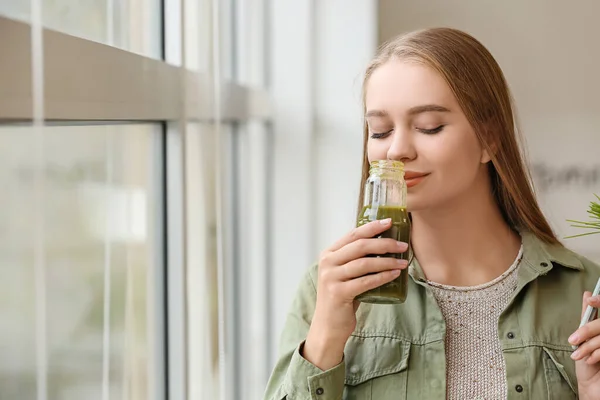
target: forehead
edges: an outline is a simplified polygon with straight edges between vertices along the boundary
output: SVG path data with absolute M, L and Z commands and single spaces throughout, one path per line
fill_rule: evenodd
M 424 104 L 438 104 L 450 109 L 455 109 L 456 101 L 450 88 L 439 73 L 427 66 L 413 62 L 394 60 L 387 62 L 379 67 L 373 72 L 366 85 L 365 99 L 367 111 L 375 109 L 379 110 L 400 112 Z

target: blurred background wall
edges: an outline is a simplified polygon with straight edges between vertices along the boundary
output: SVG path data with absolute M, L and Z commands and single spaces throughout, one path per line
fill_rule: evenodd
M 363 70 L 381 43 L 402 32 L 433 26 L 449 26 L 467 30 L 487 46 L 502 66 L 514 95 L 540 202 L 560 236 L 577 233 L 565 220 L 586 218 L 587 205 L 600 190 L 600 143 L 596 70 L 600 54 L 593 42 L 600 32 L 595 20 L 600 5 L 592 0 L 507 2 L 474 1 L 254 0 L 91 0 L 75 2 L 60 0 L 0 0 L 0 183 L 4 189 L 0 210 L 0 399 L 18 399 L 260 399 L 277 355 L 277 341 L 300 277 L 322 250 L 354 226 L 362 148 L 361 86 Z M 569 247 L 600 262 L 597 237 L 564 240 Z
M 544 211 L 561 237 L 576 233 L 570 227 L 567 219 L 586 220 L 587 204 L 594 198 L 591 194 L 600 190 L 600 133 L 597 128 L 600 121 L 600 99 L 596 94 L 600 86 L 600 80 L 595 78 L 596 65 L 600 62 L 600 54 L 594 43 L 600 32 L 600 27 L 589 15 L 600 12 L 600 3 L 584 0 L 569 4 L 559 1 L 498 2 L 460 1 L 429 1 L 425 7 L 416 2 L 383 0 L 379 2 L 378 21 L 378 35 L 380 43 L 404 31 L 436 26 L 448 26 L 462 29 L 474 35 L 491 51 L 503 70 L 515 99 L 519 120 L 533 172 L 536 189 Z M 565 240 L 565 244 L 596 261 L 600 260 L 600 248 L 597 237 L 590 237 Z

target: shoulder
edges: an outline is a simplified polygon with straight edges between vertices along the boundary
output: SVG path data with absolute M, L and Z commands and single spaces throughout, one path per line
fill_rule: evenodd
M 308 268 L 304 271 L 302 276 L 300 279 L 296 295 L 297 300 L 301 300 L 305 303 L 314 303 L 316 300 L 317 285 L 318 273 L 318 264 L 313 264 Z
M 298 289 L 300 292 L 309 293 L 316 295 L 318 276 L 318 264 L 315 263 L 303 271 L 303 273 L 300 279 Z
M 579 271 L 586 275 L 590 274 L 591 275 L 596 276 L 596 280 L 600 275 L 600 265 L 581 254 L 575 251 L 574 251 L 563 245 L 545 245 L 545 250 L 549 258 L 555 266 L 561 266 L 573 270 Z
M 319 264 L 315 263 L 314 264 L 310 266 L 306 272 L 306 279 L 310 281 L 315 288 L 316 288 L 317 283 L 318 279 L 318 265 Z
M 593 291 L 600 276 L 600 266 L 583 255 L 576 252 L 561 244 L 549 244 L 528 233 L 522 233 L 523 243 L 523 263 L 527 265 L 528 272 L 540 278 L 535 280 L 540 290 L 535 296 L 549 296 L 558 300 L 561 299 L 567 303 L 574 303 L 581 304 L 581 296 L 584 291 Z
M 582 255 L 570 249 L 566 246 L 562 244 L 549 244 L 544 242 L 531 233 L 527 232 L 521 232 L 524 252 L 524 261 L 533 266 L 545 266 L 551 263 L 553 267 L 563 267 L 569 270 L 595 274 L 600 273 L 600 266 Z
M 593 291 L 600 276 L 600 265 L 581 254 L 561 245 L 546 245 L 545 247 L 548 257 L 552 264 L 553 275 L 559 279 L 561 286 L 567 287 L 577 293 L 580 298 L 583 291 Z
M 600 264 L 593 261 L 578 253 L 567 248 L 564 248 L 564 252 L 569 255 L 575 260 L 577 260 L 577 264 L 580 268 L 579 270 L 582 276 L 582 280 L 586 286 L 585 290 L 591 291 L 595 288 L 596 283 L 600 277 Z
M 566 249 L 571 255 L 579 260 L 581 264 L 583 272 L 584 271 L 593 273 L 599 276 L 600 272 L 600 264 L 597 263 L 574 251 L 567 249 Z

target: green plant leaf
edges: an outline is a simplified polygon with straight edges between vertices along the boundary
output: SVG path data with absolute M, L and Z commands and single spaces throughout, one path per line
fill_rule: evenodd
M 594 232 L 589 232 L 575 235 L 567 236 L 564 238 L 568 239 L 580 237 L 587 236 L 591 235 L 600 234 L 600 231 L 596 231 Z
M 598 201 L 591 201 L 587 212 L 591 220 L 589 221 L 567 220 L 567 222 L 570 222 L 572 227 L 582 229 L 593 230 L 589 232 L 568 236 L 566 237 L 567 239 L 596 234 L 600 234 L 600 197 L 598 194 L 594 194 L 594 195 Z

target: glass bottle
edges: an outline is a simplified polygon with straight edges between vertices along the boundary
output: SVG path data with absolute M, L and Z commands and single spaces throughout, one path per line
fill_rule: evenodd
M 363 206 L 357 220 L 358 227 L 374 220 L 392 218 L 392 226 L 377 237 L 382 238 L 389 238 L 408 243 L 410 239 L 410 222 L 407 210 L 407 189 L 404 177 L 404 165 L 401 161 L 377 160 L 370 163 L 370 175 L 365 184 Z M 356 300 L 366 303 L 383 304 L 396 304 L 403 303 L 407 298 L 408 270 L 404 269 L 396 279 L 377 288 L 368 291 L 358 296 Z M 408 251 L 404 253 L 390 253 L 382 255 L 371 255 L 368 257 L 392 257 L 404 259 L 408 259 Z

